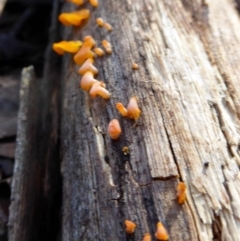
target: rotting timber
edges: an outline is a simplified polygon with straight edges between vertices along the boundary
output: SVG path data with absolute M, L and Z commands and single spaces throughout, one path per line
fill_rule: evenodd
M 240 111 L 239 70 L 240 51 L 238 45 L 240 38 L 239 28 L 240 22 L 234 3 L 226 0 L 213 0 L 208 3 L 195 1 L 160 1 L 156 0 L 130 1 L 116 1 L 106 0 L 100 1 L 98 9 L 92 8 L 89 22 L 81 29 L 63 27 L 63 39 L 82 39 L 89 34 L 100 44 L 104 38 L 112 44 L 112 54 L 96 59 L 95 64 L 99 72 L 98 78 L 103 80 L 111 94 L 111 99 L 92 98 L 85 92 L 79 88 L 80 77 L 77 72 L 78 68 L 70 55 L 64 55 L 61 75 L 62 85 L 62 99 L 61 144 L 63 186 L 62 223 L 62 241 L 91 240 L 141 240 L 144 234 L 148 232 L 153 236 L 158 222 L 163 223 L 169 234 L 169 240 L 228 240 L 239 241 L 240 198 L 239 115 Z M 115 106 L 118 101 L 126 106 L 131 96 L 137 96 L 141 115 L 137 122 L 120 116 Z M 119 120 L 123 132 L 118 140 L 111 140 L 107 133 L 108 122 L 115 118 Z M 176 192 L 179 179 L 187 185 L 187 201 L 182 205 L 178 204 Z M 127 235 L 125 231 L 124 220 L 134 221 L 137 225 L 134 235 Z M 97 27 L 95 21 L 100 16 L 114 28 L 110 33 L 104 29 Z M 66 3 L 63 7 L 63 11 L 75 10 L 74 4 Z M 132 65 L 135 61 L 140 68 L 136 71 L 132 70 Z M 122 150 L 126 145 L 131 151 L 125 155 Z

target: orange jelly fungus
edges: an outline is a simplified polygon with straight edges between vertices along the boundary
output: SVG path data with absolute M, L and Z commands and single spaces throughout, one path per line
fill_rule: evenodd
M 95 43 L 94 39 L 90 36 L 86 36 L 82 45 L 82 46 L 78 52 L 74 57 L 74 60 L 78 65 L 82 65 L 85 61 L 86 59 L 91 58 L 93 59 L 95 56 L 94 52 L 90 50 L 94 47 Z
M 100 48 L 97 47 L 92 50 L 97 54 L 97 55 L 101 57 L 102 56 L 104 55 L 104 51 Z
M 132 67 L 135 71 L 136 70 L 139 68 L 138 64 L 134 63 L 133 62 Z
M 67 2 L 71 2 L 79 6 L 83 5 L 84 3 L 84 1 L 82 0 L 67 0 Z
M 122 116 L 128 116 L 128 112 L 126 108 L 125 108 L 121 102 L 117 102 L 119 103 L 116 103 L 116 107 L 119 112 Z
M 134 232 L 136 228 L 136 224 L 134 222 L 127 220 L 124 221 L 125 227 L 125 229 L 126 233 L 130 234 L 134 233 Z
M 94 84 L 98 82 L 95 78 L 94 80 L 94 76 L 92 72 L 86 72 L 81 79 L 80 84 L 80 88 L 86 91 L 89 91 L 90 89 L 93 85 Z
M 88 58 L 90 59 L 87 59 L 84 63 L 79 69 L 78 73 L 81 75 L 83 75 L 87 72 L 91 72 L 94 74 L 92 75 L 96 75 L 98 74 L 98 70 L 94 65 L 93 67 L 94 60 L 92 58 Z
M 112 52 L 112 47 L 110 43 L 106 40 L 104 40 L 103 39 L 102 44 L 105 50 L 108 54 L 111 54 Z
M 98 7 L 98 0 L 89 0 L 90 4 L 94 7 Z
M 81 41 L 60 41 L 62 42 L 54 43 L 52 46 L 53 50 L 59 54 L 61 55 L 65 53 L 64 52 L 74 53 L 78 52 L 79 48 L 81 47 L 82 43 Z
M 114 119 L 109 123 L 108 128 L 108 133 L 112 140 L 113 139 L 115 140 L 118 139 L 122 131 L 121 132 L 121 128 L 118 120 L 116 119 Z M 127 221 L 126 219 L 125 223 Z
M 155 237 L 158 239 L 156 240 L 167 241 L 169 238 L 169 236 L 167 231 L 161 222 L 158 222 L 157 225 L 157 230 L 155 234 Z
M 92 36 L 88 35 L 84 37 L 84 42 L 88 43 L 90 45 L 88 46 L 94 47 L 95 45 L 95 41 Z
M 69 13 L 61 13 L 58 18 L 60 22 L 66 26 L 72 26 L 70 25 L 76 26 L 80 26 L 82 23 L 82 21 L 88 19 L 90 15 L 90 11 L 87 9 L 83 9 L 81 10 Z
M 104 20 L 101 18 L 97 18 L 96 21 L 96 22 L 101 28 L 104 24 Z
M 177 194 L 178 202 L 179 204 L 183 204 L 185 202 L 186 198 L 186 186 L 183 182 L 179 182 L 177 188 Z
M 109 99 L 111 94 L 109 92 L 106 88 L 105 90 L 105 84 L 103 82 L 99 81 L 95 83 L 94 83 L 90 90 L 89 94 L 91 95 L 89 96 L 96 97 L 98 95 L 105 99 Z
M 137 102 L 137 98 L 135 97 L 131 97 L 129 103 L 127 107 L 128 116 L 129 118 L 133 118 L 136 121 L 138 119 L 141 112 L 139 108 L 138 107 Z
M 152 239 L 150 234 L 149 233 L 145 233 L 142 241 L 151 241 Z
M 104 22 L 103 25 L 103 27 L 109 31 L 112 31 L 113 30 L 112 26 L 108 23 Z

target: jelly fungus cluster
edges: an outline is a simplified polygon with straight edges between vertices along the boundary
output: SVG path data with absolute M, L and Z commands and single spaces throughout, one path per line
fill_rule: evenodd
M 78 74 L 82 76 L 79 85 L 81 89 L 89 93 L 90 96 L 94 98 L 97 96 L 107 100 L 112 96 L 106 88 L 106 84 L 102 81 L 97 80 L 98 70 L 94 65 L 94 61 L 96 57 L 101 57 L 105 55 L 105 51 L 108 55 L 113 52 L 111 43 L 105 39 L 101 41 L 103 49 L 97 46 L 95 41 L 92 36 L 87 36 L 82 40 L 63 41 L 56 43 L 54 43 L 52 47 L 54 51 L 62 56 L 65 52 L 74 54 L 73 60 L 79 67 Z M 86 9 L 82 9 L 69 13 L 61 13 L 59 16 L 59 20 L 63 25 L 67 26 L 82 27 L 90 17 L 90 10 Z M 141 113 L 137 103 L 137 97 L 131 97 L 126 108 L 124 106 L 121 102 L 116 102 L 116 108 L 123 117 L 127 117 L 137 121 Z M 108 133 L 111 139 L 115 140 L 118 139 L 122 131 L 118 119 L 112 119 L 108 126 Z M 168 232 L 161 222 L 158 221 L 155 236 L 157 240 L 167 241 L 169 238 Z M 179 204 L 183 204 L 186 198 L 186 186 L 183 182 L 179 182 L 177 189 L 177 198 Z M 132 235 L 135 231 L 137 225 L 133 222 L 129 220 L 124 220 L 125 230 L 128 235 Z M 105 28 L 108 32 L 113 30 L 112 26 L 101 18 L 96 18 L 96 24 L 100 27 Z M 65 0 L 79 6 L 84 4 L 85 0 Z M 142 241 L 151 241 L 152 239 L 150 233 L 145 233 L 143 237 Z M 89 3 L 94 7 L 98 7 L 98 0 L 89 0 Z M 122 150 L 125 156 L 129 154 L 129 147 L 123 147 Z M 137 70 L 139 65 L 133 62 L 132 69 Z
M 157 226 L 156 229 L 155 236 L 157 240 L 162 241 L 166 241 L 170 238 L 169 237 L 168 233 L 166 229 L 161 222 L 158 222 L 156 226 Z M 124 220 L 125 228 L 126 233 L 130 235 L 134 233 L 137 226 L 135 223 L 129 220 Z M 152 239 L 151 235 L 148 232 L 144 234 L 142 241 L 151 241 Z
M 82 76 L 79 85 L 80 88 L 89 93 L 92 98 L 99 96 L 107 100 L 110 98 L 111 94 L 106 88 L 106 84 L 102 81 L 97 80 L 96 77 L 98 74 L 98 69 L 94 65 L 94 61 L 96 57 L 101 57 L 105 55 L 105 52 L 110 55 L 113 52 L 111 43 L 107 40 L 103 39 L 101 43 L 103 48 L 96 46 L 96 42 L 92 36 L 85 36 L 83 41 L 77 40 L 67 41 L 63 41 L 56 43 L 54 43 L 52 47 L 54 51 L 60 55 L 62 55 L 66 52 L 74 55 L 73 59 L 76 64 L 80 66 L 78 72 L 78 74 Z M 64 12 L 60 14 L 58 18 L 61 23 L 66 26 L 82 27 L 87 21 L 90 17 L 90 10 L 85 8 L 79 10 L 71 12 Z M 126 109 L 121 102 L 116 103 L 116 107 L 122 116 L 128 117 L 133 119 L 137 121 L 139 117 L 141 112 L 137 104 L 137 98 L 132 96 Z M 122 131 L 118 119 L 113 119 L 108 126 L 108 133 L 112 140 L 118 139 Z M 109 32 L 113 30 L 112 26 L 100 17 L 96 19 L 96 23 L 99 27 L 104 28 Z M 67 0 L 65 1 L 70 2 L 78 6 L 82 6 L 87 0 Z M 90 4 L 94 7 L 98 7 L 98 0 L 88 0 Z M 138 66 L 135 62 L 132 67 L 134 69 L 138 69 Z
M 141 112 L 139 108 L 138 109 L 137 98 L 135 97 L 131 97 L 128 105 L 126 109 L 121 102 L 116 103 L 116 107 L 120 114 L 125 117 L 133 118 L 135 121 L 138 120 L 139 117 Z
M 98 18 L 97 17 L 96 22 L 99 27 L 102 27 L 109 31 L 112 31 L 113 29 L 111 25 L 103 20 L 102 18 Z

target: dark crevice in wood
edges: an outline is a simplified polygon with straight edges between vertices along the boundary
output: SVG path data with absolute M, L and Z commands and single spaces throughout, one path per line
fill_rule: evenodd
M 158 221 L 158 217 L 156 208 L 154 203 L 153 194 L 151 191 L 151 189 L 147 187 L 143 187 L 142 189 L 143 201 L 144 206 L 147 212 L 147 219 L 148 225 L 150 229 L 151 233 L 154 233 L 153 225 L 151 224 L 159 222 Z
M 171 175 L 173 176 L 163 177 L 156 177 L 152 178 L 154 182 L 155 181 L 168 181 L 174 179 L 179 178 L 179 176 Z
M 214 241 L 218 241 L 222 240 L 222 227 L 220 217 L 218 216 L 214 213 L 214 216 L 212 224 L 213 238 Z
M 0 143 L 11 142 L 15 142 L 16 140 L 16 136 L 14 135 L 15 136 L 10 136 L 0 139 Z
M 117 165 L 117 173 L 118 177 L 117 178 L 118 182 L 117 183 L 119 191 L 119 195 L 120 194 L 118 199 L 117 199 L 119 207 L 119 212 L 122 217 L 121 212 L 123 215 L 123 210 L 124 202 L 123 198 L 124 194 L 124 190 L 123 186 L 124 186 L 126 170 L 125 169 L 125 163 L 124 161 L 122 162 L 118 162 Z

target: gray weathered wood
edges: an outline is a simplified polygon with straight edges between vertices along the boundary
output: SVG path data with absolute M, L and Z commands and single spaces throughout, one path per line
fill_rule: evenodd
M 98 79 L 104 81 L 112 95 L 110 100 L 106 101 L 98 97 L 92 100 L 86 92 L 78 88 L 80 77 L 77 73 L 77 67 L 70 56 L 65 56 L 62 79 L 64 86 L 62 133 L 64 186 L 63 191 L 63 241 L 92 240 L 127 240 L 123 223 L 126 218 L 136 222 L 138 227 L 132 240 L 141 240 L 144 233 L 149 231 L 154 234 L 157 221 L 162 221 L 170 233 L 170 240 L 240 240 L 240 201 L 239 144 L 240 132 L 239 128 L 240 98 L 239 86 L 240 40 L 240 21 L 233 0 L 191 1 L 161 1 L 155 0 L 131 1 L 99 1 L 99 7 L 92 11 L 89 23 L 82 29 L 64 28 L 64 39 L 81 39 L 87 35 L 92 35 L 100 47 L 102 39 L 108 39 L 113 47 L 113 54 L 96 59 L 95 64 L 99 71 Z M 133 121 L 120 116 L 115 107 L 116 102 L 120 101 L 126 106 L 131 96 L 137 96 L 142 114 L 136 126 Z M 107 125 L 112 118 L 118 118 L 124 132 L 118 141 L 112 141 L 107 134 Z M 187 184 L 187 201 L 182 207 L 176 203 L 176 188 L 179 178 Z M 110 33 L 96 26 L 95 21 L 96 17 L 101 17 L 112 25 L 114 30 Z M 121 150 L 123 146 L 129 146 L 131 151 L 129 156 L 124 156 Z M 68 2 L 62 11 L 70 11 L 75 8 Z M 133 62 L 139 63 L 139 71 L 133 71 L 131 67 Z
M 8 227 L 9 241 L 47 241 L 56 238 L 60 226 L 59 212 L 61 201 L 60 157 L 59 144 L 59 120 L 60 100 L 59 95 L 60 79 L 60 73 L 59 69 L 60 63 L 59 58 L 52 50 L 52 43 L 58 40 L 58 27 L 57 23 L 58 5 L 58 1 L 55 1 L 53 15 L 53 20 L 49 36 L 50 36 L 49 45 L 46 52 L 46 59 L 43 76 L 42 78 L 35 78 L 33 67 L 23 69 L 21 82 L 20 99 L 20 108 L 18 118 L 17 143 L 14 172 L 12 183 L 12 187 L 10 213 Z
M 63 166 L 62 240 L 67 241 L 90 240 L 115 241 L 119 240 L 141 240 L 144 233 L 149 232 L 154 235 L 157 221 L 162 221 L 169 232 L 171 241 L 188 240 L 209 240 L 236 241 L 240 240 L 240 193 L 239 118 L 240 114 L 239 73 L 240 51 L 238 47 L 240 40 L 240 21 L 233 0 L 191 1 L 184 0 L 170 1 L 147 0 L 137 1 L 125 0 L 119 1 L 99 0 L 99 7 L 93 10 L 87 2 L 85 6 L 91 10 L 91 18 L 83 29 L 63 28 L 63 39 L 81 39 L 88 34 L 92 35 L 100 46 L 103 39 L 109 40 L 113 47 L 113 54 L 96 59 L 95 64 L 99 71 L 98 79 L 104 81 L 112 95 L 108 101 L 99 98 L 91 99 L 88 94 L 79 88 L 80 77 L 77 73 L 78 67 L 73 63 L 71 55 L 65 55 L 62 68 L 62 116 L 61 135 Z M 30 81 L 21 104 L 18 133 L 18 142 L 9 226 L 10 241 L 50 240 L 51 218 L 45 219 L 55 205 L 54 199 L 59 177 L 59 168 L 57 148 L 57 94 L 53 86 L 59 75 L 54 72 L 50 79 L 45 79 L 42 85 Z M 131 96 L 137 96 L 142 113 L 138 122 L 121 117 L 114 106 L 119 100 L 126 106 Z M 119 119 L 123 132 L 119 140 L 113 142 L 107 134 L 107 125 L 112 118 Z M 181 207 L 176 200 L 176 189 L 179 179 L 187 184 L 187 201 Z M 137 229 L 133 236 L 126 236 L 123 223 L 126 218 L 137 223 Z M 114 29 L 111 34 L 95 25 L 96 17 L 101 17 L 112 25 Z M 66 3 L 63 10 L 71 11 L 75 9 L 74 4 Z M 130 146 L 130 155 L 124 155 L 122 151 L 123 146 Z M 132 62 L 138 63 L 140 70 L 132 71 Z M 53 71 L 50 64 L 45 72 L 45 77 Z M 48 150 L 46 140 L 54 141 Z M 42 146 L 37 147 L 36 136 Z M 50 91 L 38 94 L 40 89 Z M 27 102 L 27 96 L 36 97 Z M 42 112 L 35 106 L 44 108 Z
M 35 79 L 33 67 L 28 67 L 23 70 L 21 84 L 20 97 L 21 103 L 18 118 L 17 145 L 15 159 L 14 174 L 12 182 L 10 214 L 8 228 L 9 226 L 9 240 L 13 241 L 28 240 L 48 240 L 50 220 L 52 217 L 49 208 L 53 208 L 54 199 L 58 191 L 59 179 L 59 173 L 57 167 L 59 168 L 57 144 L 58 141 L 56 131 L 57 126 L 52 116 L 45 117 L 46 111 L 49 107 L 45 108 L 41 103 L 41 95 L 38 94 L 39 88 L 42 84 L 42 79 Z M 57 108 L 56 99 L 51 103 Z M 47 99 L 43 103 L 48 103 Z M 54 123 L 55 128 L 52 128 Z

